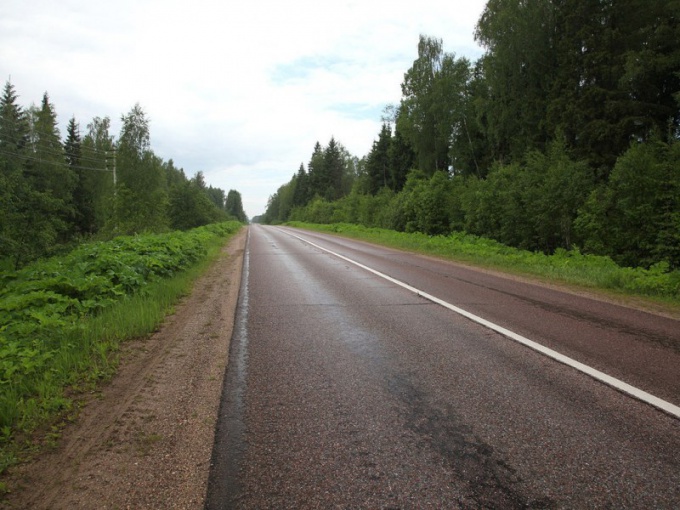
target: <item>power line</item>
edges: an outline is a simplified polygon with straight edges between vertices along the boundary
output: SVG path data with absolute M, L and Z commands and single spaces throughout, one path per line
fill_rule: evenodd
M 31 141 L 30 139 L 25 141 L 25 147 L 29 150 L 35 152 L 39 151 L 48 155 L 58 157 L 72 157 L 71 153 L 67 152 L 65 148 L 59 150 L 40 143 L 40 140 L 36 141 Z M 99 163 L 107 158 L 107 151 L 102 151 L 94 148 L 86 147 L 85 152 L 91 151 L 100 156 L 99 158 L 81 154 L 78 158 L 80 161 L 93 163 Z M 0 137 L 0 143 L 3 138 L 12 142 L 16 145 L 24 140 L 20 140 L 15 137 L 6 136 L 4 137 Z M 81 151 L 83 148 L 81 144 Z
M 15 154 L 11 152 L 0 149 L 0 154 L 7 156 L 15 156 L 21 159 L 26 160 L 53 165 L 68 169 L 110 172 L 113 171 L 107 168 L 102 168 L 88 167 L 76 165 L 69 165 L 68 163 L 56 161 L 48 160 L 23 154 Z
M 16 144 L 24 142 L 31 145 L 36 145 L 40 147 L 40 139 L 36 142 L 31 141 L 29 137 L 25 140 L 13 135 L 5 134 L 0 137 L 0 141 L 3 139 L 8 140 Z M 106 150 L 102 154 L 102 150 L 95 147 L 87 147 L 87 150 L 106 158 Z M 51 151 L 52 155 L 59 155 L 55 150 L 43 144 L 41 148 L 44 151 L 49 153 Z M 93 162 L 99 162 L 99 160 L 91 157 L 81 156 L 81 159 Z M 8 125 L 14 124 L 15 127 L 17 123 L 12 123 L 8 120 L 0 117 L 0 123 L 4 123 Z M 63 147 L 64 142 L 59 141 L 61 147 Z M 81 138 L 80 143 L 82 148 L 83 141 Z M 113 142 L 111 139 L 111 143 L 113 146 Z M 26 134 L 30 136 L 30 133 Z

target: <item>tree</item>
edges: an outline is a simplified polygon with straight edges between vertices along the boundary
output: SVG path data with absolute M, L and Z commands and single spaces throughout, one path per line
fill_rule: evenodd
M 206 184 L 204 175 L 202 171 L 198 171 L 192 180 L 193 184 L 199 189 L 204 190 L 206 190 L 207 186 Z
M 542 150 L 549 138 L 544 122 L 549 92 L 552 88 L 555 69 L 554 39 L 555 35 L 555 17 L 554 2 L 549 0 L 489 0 L 476 27 L 475 38 L 487 51 L 480 61 L 483 75 L 488 91 L 481 106 L 486 120 L 486 135 L 489 139 L 493 160 L 508 161 L 519 161 L 527 151 L 535 149 Z
M 488 135 L 489 127 L 488 117 L 486 109 L 489 97 L 489 89 L 483 73 L 482 58 L 476 64 L 468 69 L 469 77 L 458 108 L 449 154 L 452 166 L 452 173 L 456 175 L 467 176 L 473 175 L 481 178 L 485 177 L 496 156 L 495 150 Z
M 570 158 L 563 140 L 556 140 L 550 144 L 545 154 L 535 151 L 528 155 L 526 167 L 527 173 L 531 176 L 524 194 L 525 213 L 531 221 L 532 229 L 532 236 L 535 240 L 536 245 L 529 245 L 529 249 L 539 249 L 550 254 L 558 248 L 569 250 L 576 244 L 577 237 L 574 233 L 574 222 L 577 217 L 579 209 L 583 206 L 594 185 L 592 173 L 585 161 L 575 161 Z
M 280 187 L 278 191 L 279 201 L 278 220 L 281 222 L 288 220 L 294 206 L 294 196 L 297 185 L 297 175 L 296 173 L 288 183 Z
M 306 172 L 303 164 L 301 163 L 298 171 L 296 175 L 296 184 L 293 196 L 293 207 L 300 207 L 306 205 L 310 197 L 309 194 L 309 176 Z
M 112 221 L 114 202 L 113 169 L 115 161 L 113 136 L 110 135 L 110 118 L 95 117 L 87 126 L 87 131 L 81 143 L 82 165 L 87 168 L 88 173 L 84 177 L 83 190 L 85 194 L 92 193 L 91 202 L 93 210 L 93 232 L 99 232 Z
M 127 115 L 122 116 L 122 124 L 117 151 L 117 184 L 115 210 L 115 227 L 119 232 L 130 233 L 162 230 L 167 224 L 168 218 L 166 209 L 168 201 L 166 176 L 161 162 L 150 149 L 149 132 L 149 124 L 146 115 L 140 105 L 136 104 Z
M 27 191 L 23 179 L 22 173 L 25 160 L 25 152 L 29 134 L 26 114 L 17 102 L 18 97 L 12 84 L 8 81 L 5 85 L 0 103 L 0 258 L 14 258 L 15 265 L 19 265 L 20 261 L 17 255 L 19 239 L 24 226 L 20 219 L 20 210 L 23 197 Z
M 402 133 L 398 124 L 396 124 L 394 136 L 390 145 L 389 157 L 390 161 L 389 165 L 391 173 L 390 176 L 391 182 L 390 187 L 395 191 L 401 191 L 406 182 L 409 171 L 414 168 L 415 160 L 415 155 L 411 146 Z
M 632 140 L 646 140 L 665 132 L 677 133 L 680 122 L 680 111 L 673 95 L 680 87 L 680 77 L 677 73 L 680 63 L 680 2 L 676 0 L 639 0 L 595 1 L 563 0 L 555 3 L 555 57 L 557 71 L 549 98 L 546 124 L 550 130 L 562 129 L 577 158 L 588 160 L 593 168 L 597 169 L 601 178 L 605 180 L 620 155 L 627 150 Z
M 470 62 L 466 59 L 456 59 L 455 55 L 443 51 L 442 40 L 421 35 L 418 46 L 418 57 L 404 76 L 402 87 L 402 98 L 397 117 L 397 128 L 409 142 L 416 155 L 418 167 L 430 176 L 437 170 L 448 171 L 451 165 L 450 150 L 453 139 L 464 134 L 465 106 L 468 100 L 467 93 L 467 85 L 470 74 Z
M 308 164 L 308 189 L 307 202 L 317 195 L 322 197 L 329 184 L 324 159 L 323 150 L 318 140 L 315 144 L 312 155 Z
M 279 188 L 274 194 L 270 195 L 265 213 L 262 217 L 262 222 L 266 224 L 271 224 L 278 223 L 279 219 L 279 205 L 280 203 L 279 192 L 281 188 Z
M 575 227 L 584 240 L 585 251 L 610 256 L 620 264 L 630 266 L 648 266 L 665 260 L 671 267 L 680 267 L 680 189 L 680 143 L 675 142 L 671 145 L 657 140 L 646 143 L 634 142 L 626 153 L 618 159 L 607 184 L 599 187 L 592 193 L 580 213 Z
M 174 229 L 185 230 L 216 222 L 226 217 L 224 210 L 216 206 L 207 194 L 205 186 L 201 181 L 202 174 L 199 172 L 195 178 L 173 185 L 170 190 L 168 211 L 170 226 Z
M 325 180 L 326 187 L 322 195 L 326 199 L 330 201 L 336 200 L 343 195 L 343 179 L 345 172 L 345 162 L 343 158 L 343 154 L 341 148 L 333 136 L 323 153 L 323 164 L 325 176 Z
M 374 141 L 373 146 L 367 157 L 365 168 L 368 180 L 368 193 L 375 195 L 382 187 L 392 187 L 392 176 L 390 152 L 392 143 L 392 136 L 391 129 L 387 123 L 383 123 L 379 136 L 377 141 Z
M 76 176 L 76 182 L 73 194 L 73 200 L 75 211 L 75 215 L 73 227 L 74 234 L 89 235 L 95 233 L 97 229 L 95 211 L 96 170 L 88 165 L 97 161 L 95 160 L 83 160 L 82 143 L 78 124 L 73 116 L 67 127 L 67 137 L 64 143 L 64 151 L 67 165 Z
M 53 226 L 61 234 L 66 234 L 74 218 L 73 195 L 77 180 L 77 176 L 74 170 L 67 164 L 57 123 L 56 111 L 49 100 L 49 95 L 44 93 L 40 110 L 33 110 L 34 120 L 32 124 L 33 129 L 31 136 L 32 164 L 27 165 L 31 179 L 33 189 L 44 194 L 45 214 L 52 214 Z M 62 241 L 67 240 L 62 237 Z M 51 204 L 47 205 L 48 200 Z
M 16 207 L 12 226 L 14 230 L 12 250 L 16 266 L 49 254 L 57 243 L 63 243 L 69 240 L 70 225 L 73 219 L 72 191 L 75 184 L 75 175 L 66 163 L 56 120 L 56 114 L 47 94 L 44 93 L 40 108 L 33 106 L 29 109 L 27 117 L 28 127 L 26 142 L 24 146 L 22 172 L 18 185 L 15 189 Z
M 419 168 L 431 176 L 438 169 L 444 169 L 448 167 L 448 139 L 442 140 L 438 126 L 442 112 L 437 106 L 435 100 L 435 82 L 441 70 L 444 57 L 441 39 L 435 39 L 421 35 L 418 44 L 418 57 L 404 76 L 404 80 L 402 84 L 402 96 L 397 123 L 399 128 L 415 150 Z
M 224 190 L 210 186 L 206 190 L 207 195 L 213 203 L 219 210 L 224 211 L 226 196 Z
M 248 221 L 247 215 L 243 209 L 241 194 L 235 190 L 229 190 L 226 200 L 225 205 L 225 211 L 231 216 L 244 223 Z

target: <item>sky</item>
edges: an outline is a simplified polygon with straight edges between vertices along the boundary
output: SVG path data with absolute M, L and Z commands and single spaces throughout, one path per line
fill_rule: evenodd
M 190 177 L 202 171 L 209 186 L 240 191 L 247 216 L 263 214 L 269 197 L 310 159 L 316 141 L 325 147 L 332 136 L 357 158 L 367 155 L 380 130 L 382 112 L 387 105 L 400 103 L 402 78 L 417 56 L 419 34 L 443 39 L 444 50 L 475 61 L 483 53 L 472 35 L 486 0 L 246 0 L 240 1 L 174 0 L 1 0 L 0 5 L 0 77 L 3 86 L 10 79 L 23 107 L 39 104 L 46 91 L 55 107 L 63 137 L 68 120 L 74 116 L 83 134 L 94 117 L 110 117 L 114 137 L 118 138 L 121 117 L 139 103 L 149 119 L 151 148 L 163 161 L 171 160 Z

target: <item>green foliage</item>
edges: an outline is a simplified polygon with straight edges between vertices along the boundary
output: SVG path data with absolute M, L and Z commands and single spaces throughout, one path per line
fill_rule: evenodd
M 122 126 L 117 152 L 118 179 L 115 198 L 113 224 L 109 226 L 113 232 L 127 234 L 162 231 L 169 226 L 167 211 L 168 204 L 167 175 L 164 171 L 161 160 L 150 151 L 148 121 L 142 108 L 137 104 L 128 114 L 122 117 Z
M 402 98 L 397 118 L 397 126 L 413 148 L 418 162 L 418 168 L 430 175 L 437 171 L 447 171 L 450 165 L 449 152 L 451 140 L 464 132 L 467 84 L 470 76 L 470 63 L 465 59 L 456 59 L 455 55 L 444 52 L 442 40 L 421 35 L 418 44 L 418 57 L 409 70 L 405 73 L 402 85 Z
M 492 238 L 509 245 L 531 250 L 539 250 L 550 253 L 559 247 L 569 249 L 576 241 L 573 232 L 573 225 L 579 211 L 592 187 L 592 175 L 586 164 L 571 160 L 563 144 L 555 142 L 550 146 L 547 154 L 535 151 L 528 153 L 525 164 L 495 165 L 485 180 L 472 179 L 458 192 L 462 194 L 462 207 L 464 214 L 464 229 L 471 233 Z
M 221 207 L 216 207 L 214 202 L 205 188 L 202 188 L 193 181 L 185 181 L 176 184 L 170 188 L 168 213 L 171 229 L 186 230 L 213 223 L 226 220 L 228 213 Z
M 230 190 L 227 195 L 225 205 L 225 210 L 228 215 L 237 220 L 244 223 L 248 221 L 247 217 L 243 209 L 242 200 L 241 196 L 239 192 L 235 190 Z
M 484 124 L 495 159 L 518 161 L 529 150 L 542 150 L 561 131 L 566 137 L 568 146 L 580 160 L 584 160 L 606 175 L 633 138 L 646 138 L 656 130 L 663 132 L 670 120 L 676 135 L 680 120 L 673 94 L 680 86 L 680 77 L 676 72 L 680 65 L 680 24 L 677 13 L 680 9 L 679 0 L 621 0 L 617 2 L 585 2 L 581 0 L 512 2 L 504 0 L 490 0 L 477 24 L 476 37 L 487 50 L 480 61 L 488 93 L 480 97 L 480 111 L 485 114 Z
M 479 64 L 484 77 L 485 95 L 479 98 L 478 108 L 485 116 L 485 130 L 493 160 L 518 162 L 528 150 L 542 150 L 548 137 L 545 131 L 544 119 L 554 72 L 553 40 L 556 32 L 555 3 L 543 0 L 523 2 L 500 0 L 489 0 L 478 22 L 475 37 L 487 50 Z
M 103 239 L 125 234 L 166 231 L 170 228 L 187 229 L 227 219 L 224 191 L 207 186 L 200 171 L 192 181 L 187 179 L 182 169 L 175 169 L 172 161 L 165 163 L 151 151 L 149 139 L 149 122 L 142 108 L 136 104 L 123 119 L 118 145 L 109 133 L 110 123 L 108 118 L 94 118 L 82 140 L 75 117 L 68 122 L 66 141 L 62 144 L 57 126 L 55 109 L 46 92 L 39 107 L 33 106 L 25 111 L 18 105 L 15 90 L 8 81 L 0 101 L 0 264 L 19 268 L 32 261 L 55 254 L 82 240 L 95 237 Z M 234 218 L 247 221 L 239 200 L 240 210 L 232 213 Z
M 83 378 L 98 377 L 107 371 L 109 353 L 113 344 L 126 336 L 153 330 L 147 324 L 155 323 L 169 303 L 163 305 L 154 313 L 154 303 L 141 302 L 151 290 L 194 267 L 205 258 L 209 249 L 240 229 L 241 222 L 229 222 L 205 226 L 190 231 L 117 238 L 110 241 L 83 244 L 68 254 L 28 265 L 20 270 L 0 272 L 0 430 L 10 431 L 0 438 L 0 446 L 10 440 L 17 431 L 29 430 L 42 420 L 69 405 L 63 394 L 64 387 Z M 126 310 L 102 324 L 103 319 L 122 306 Z
M 402 192 L 404 196 L 403 206 L 403 214 L 405 221 L 405 232 L 421 232 L 428 235 L 438 235 L 448 233 L 450 229 L 450 216 L 451 184 L 445 172 L 437 172 L 429 179 L 419 172 L 412 172 L 409 176 Z
M 317 141 L 306 173 L 303 164 L 289 182 L 279 187 L 276 193 L 269 197 L 267 209 L 261 220 L 266 223 L 278 223 L 286 221 L 294 215 L 300 216 L 300 209 L 307 207 L 319 212 L 319 201 L 333 201 L 341 199 L 350 194 L 358 177 L 358 160 L 350 155 L 342 145 L 331 138 L 328 146 L 323 149 Z M 333 215 L 332 211 L 324 216 L 330 221 Z
M 400 106 L 389 107 L 371 151 L 350 170 L 342 186 L 331 177 L 329 154 L 334 153 L 333 142 L 326 149 L 316 144 L 306 174 L 303 168 L 271 198 L 263 222 L 306 221 L 320 223 L 347 222 L 432 235 L 461 231 L 493 239 L 514 247 L 550 254 L 576 247 L 585 253 L 608 256 L 622 265 L 650 267 L 666 263 L 671 270 L 680 267 L 680 104 L 679 98 L 680 80 L 680 0 L 623 0 L 619 2 L 531 0 L 527 1 L 488 0 L 474 34 L 486 51 L 475 64 L 445 51 L 442 39 L 420 35 L 416 58 L 404 76 Z
M 390 186 L 392 180 L 391 171 L 390 152 L 392 141 L 392 136 L 390 127 L 384 122 L 378 140 L 374 142 L 371 152 L 368 154 L 365 168 L 367 176 L 367 192 L 374 196 L 381 188 Z
M 623 265 L 640 265 L 648 267 L 659 262 L 665 262 L 673 268 L 680 268 L 680 141 L 670 145 L 657 141 L 650 143 L 634 143 L 626 153 L 618 160 L 607 184 L 595 189 L 582 209 L 576 227 L 584 239 L 584 248 L 594 253 L 610 256 Z

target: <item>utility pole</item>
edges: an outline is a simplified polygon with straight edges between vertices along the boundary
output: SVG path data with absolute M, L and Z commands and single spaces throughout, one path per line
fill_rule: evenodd
M 116 150 L 114 145 L 113 152 L 113 176 L 114 196 L 114 198 L 117 192 L 117 186 L 116 165 Z
M 111 152 L 111 157 L 113 164 L 112 168 L 113 182 L 113 192 L 115 197 L 117 193 L 117 186 L 116 163 L 116 151 L 114 146 Z M 105 151 L 105 168 L 108 172 L 108 163 L 110 158 L 109 151 Z
M 117 224 L 117 185 L 116 162 L 116 150 L 114 145 L 111 152 L 113 167 L 112 165 L 113 187 L 113 212 L 112 212 L 114 223 L 114 231 L 118 231 Z M 109 155 L 109 151 L 105 151 L 105 168 L 108 172 Z

